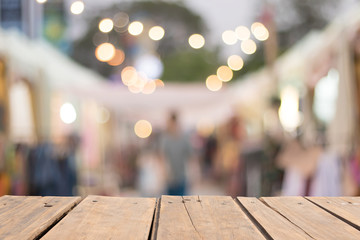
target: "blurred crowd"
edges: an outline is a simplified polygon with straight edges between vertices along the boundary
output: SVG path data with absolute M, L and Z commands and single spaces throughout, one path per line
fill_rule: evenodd
M 248 143 L 244 124 L 238 116 L 234 116 L 210 134 L 205 136 L 194 130 L 185 131 L 181 126 L 176 112 L 172 112 L 169 116 L 166 128 L 159 130 L 154 130 L 150 137 L 136 144 L 132 143 L 107 148 L 103 161 L 92 170 L 86 167 L 86 163 L 82 162 L 78 153 L 81 140 L 76 134 L 71 135 L 64 141 L 60 143 L 43 143 L 32 146 L 24 144 L 7 144 L 4 140 L 1 145 L 0 186 L 0 195 L 6 194 L 25 195 L 57 195 L 66 196 L 91 194 L 120 195 L 157 196 L 164 194 L 181 195 L 202 193 L 209 194 L 225 194 L 233 196 L 246 195 L 269 195 L 274 194 L 274 186 L 279 188 L 282 175 L 282 171 L 274 172 L 275 165 L 269 161 L 262 143 Z M 206 186 L 210 186 L 211 190 L 205 190 Z
M 58 143 L 43 143 L 32 146 L 24 144 L 7 144 L 3 139 L 1 143 L 0 188 L 0 195 L 8 194 L 21 195 L 43 195 L 64 196 L 93 194 L 131 196 L 157 197 L 163 194 L 176 195 L 205 194 L 221 194 L 233 196 L 263 196 L 286 195 L 338 196 L 352 188 L 352 193 L 357 195 L 360 183 L 360 167 L 358 150 L 354 149 L 353 153 L 345 158 L 326 147 L 325 139 L 319 139 L 317 144 L 307 144 L 302 133 L 291 137 L 280 133 L 268 132 L 258 142 L 248 137 L 246 126 L 241 117 L 234 115 L 225 123 L 216 127 L 212 133 L 205 136 L 194 130 L 184 130 L 179 122 L 179 115 L 173 111 L 169 116 L 166 127 L 154 130 L 150 137 L 141 141 L 107 148 L 103 161 L 91 169 L 86 167 L 86 163 L 79 158 L 79 151 L 81 144 L 81 138 L 75 134 L 68 136 L 65 141 Z

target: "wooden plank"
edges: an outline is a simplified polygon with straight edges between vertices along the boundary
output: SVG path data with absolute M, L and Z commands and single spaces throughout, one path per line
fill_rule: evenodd
M 326 240 L 333 239 L 360 239 L 360 232 L 356 229 L 349 225 L 302 197 L 268 197 L 260 199 L 281 214 L 294 224 L 299 227 L 314 239 L 322 239 Z
M 82 199 L 79 197 L 34 197 L 12 196 L 5 196 L 0 198 L 0 239 L 34 239 L 41 235 L 53 224 L 78 203 Z
M 130 239 L 148 239 L 156 202 L 156 198 L 123 198 L 115 197 L 93 196 L 88 196 L 50 231 L 41 239 L 65 239 L 69 240 L 74 239 Z
M 270 236 L 271 238 L 279 240 L 298 239 L 313 239 L 308 235 L 301 229 L 290 222 L 285 218 L 273 210 L 257 199 L 255 198 L 242 197 L 238 197 L 238 199 L 241 204 L 249 213 L 261 226 Z
M 360 229 L 360 197 L 307 197 L 307 199 L 316 204 L 320 206 L 328 211 L 349 222 L 354 225 L 359 229 Z
M 178 196 L 162 196 L 161 201 L 159 224 L 157 234 L 157 239 L 161 240 L 166 239 L 265 239 L 257 228 L 231 197 L 225 196 L 212 197 L 210 196 L 188 196 L 184 197 Z
M 24 202 L 25 200 L 29 198 L 30 197 L 22 196 L 12 196 L 6 195 L 1 197 L 0 198 L 0 215 L 4 214 L 7 212 L 12 211 L 14 207 L 18 206 L 19 204 Z M 31 197 L 34 198 L 41 198 L 39 197 Z

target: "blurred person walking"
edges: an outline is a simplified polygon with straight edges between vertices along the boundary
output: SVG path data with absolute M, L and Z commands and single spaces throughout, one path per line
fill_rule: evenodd
M 167 128 L 162 137 L 160 146 L 161 150 L 161 154 L 164 160 L 167 165 L 167 193 L 170 195 L 185 195 L 187 191 L 186 167 L 191 155 L 192 149 L 189 138 L 182 132 L 178 123 L 178 117 L 176 112 L 171 112 L 168 121 Z
M 154 132 L 153 132 L 148 139 L 140 153 L 137 160 L 138 172 L 138 188 L 142 197 L 160 197 L 165 191 L 165 175 L 166 177 L 165 167 L 161 157 L 159 153 L 159 134 Z

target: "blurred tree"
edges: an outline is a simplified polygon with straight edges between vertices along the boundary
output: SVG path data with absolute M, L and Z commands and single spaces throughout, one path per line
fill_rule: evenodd
M 342 1 L 334 0 L 272 0 L 271 3 L 273 10 L 272 14 L 277 28 L 278 49 L 279 49 L 278 55 L 280 55 L 300 40 L 308 33 L 312 30 L 321 30 L 337 15 Z M 264 52 L 261 44 L 259 50 L 254 54 L 247 58 L 243 70 L 239 72 L 239 75 L 243 75 L 249 72 L 254 71 L 264 66 L 265 63 L 264 58 Z M 261 19 L 261 15 L 258 17 Z
M 138 54 L 150 49 L 160 57 L 164 65 L 164 72 L 162 79 L 166 81 L 191 81 L 204 80 L 209 74 L 213 73 L 218 63 L 218 51 L 216 49 L 208 49 L 194 50 L 188 44 L 188 38 L 191 34 L 196 33 L 204 34 L 207 30 L 206 26 L 200 17 L 192 12 L 181 3 L 174 3 L 159 1 L 140 1 L 142 2 L 124 3 L 120 3 L 110 8 L 104 10 L 100 14 L 89 19 L 89 28 L 86 34 L 80 39 L 74 43 L 72 57 L 81 64 L 97 71 L 105 77 L 110 77 L 115 74 L 120 72 L 122 68 L 128 65 L 133 65 L 134 57 Z M 126 12 L 129 16 L 131 21 L 140 20 L 144 25 L 144 32 L 139 36 L 133 37 L 126 31 L 127 27 L 114 29 L 109 33 L 101 33 L 98 29 L 98 24 L 101 19 L 106 17 L 113 18 L 118 12 Z M 125 62 L 117 67 L 110 66 L 106 63 L 100 62 L 96 59 L 94 54 L 96 46 L 99 42 L 107 42 L 113 43 L 116 48 L 120 48 L 125 52 L 126 58 Z M 152 41 L 147 35 L 149 28 L 156 25 L 162 26 L 165 30 L 165 34 L 164 38 L 157 42 Z
M 277 0 L 275 20 L 278 26 L 279 38 L 279 44 L 280 48 L 289 48 L 312 30 L 322 30 L 338 13 L 342 1 L 336 0 L 283 0 L 278 2 Z
M 188 82 L 196 80 L 204 81 L 209 75 L 216 73 L 216 70 L 219 66 L 217 58 L 217 51 L 211 52 L 205 49 L 201 49 L 197 50 L 193 49 L 188 49 L 184 51 L 177 51 L 170 55 L 167 55 L 164 59 L 164 68 L 163 79 L 170 81 L 179 81 L 179 80 Z

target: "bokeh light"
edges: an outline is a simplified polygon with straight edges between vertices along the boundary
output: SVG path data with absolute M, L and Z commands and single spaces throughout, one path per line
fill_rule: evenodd
M 244 64 L 243 60 L 240 56 L 236 55 L 232 55 L 228 58 L 227 63 L 228 65 L 232 70 L 237 71 L 242 69 Z
M 156 85 L 156 87 L 164 87 L 165 86 L 164 82 L 160 79 L 156 79 L 155 81 Z
M 46 0 L 36 0 L 38 3 L 42 4 L 48 1 Z
M 60 118 L 64 123 L 69 124 L 73 123 L 76 119 L 77 118 L 77 114 L 75 109 L 73 105 L 71 103 L 67 102 L 62 105 L 60 109 Z
M 222 88 L 223 82 L 215 75 L 210 75 L 206 80 L 206 84 L 207 88 L 211 91 L 218 91 Z
M 118 66 L 122 64 L 125 59 L 125 55 L 123 51 L 119 49 L 116 49 L 114 57 L 109 61 L 108 62 L 109 65 L 114 66 Z
M 242 51 L 245 53 L 250 55 L 251 54 L 255 53 L 256 49 L 257 49 L 256 44 L 253 40 L 250 39 L 242 41 L 241 46 Z
M 146 138 L 150 136 L 152 132 L 152 127 L 151 123 L 146 120 L 140 120 L 135 124 L 134 128 L 135 134 L 140 138 Z
M 130 85 L 129 87 L 128 85 L 128 90 L 132 93 L 137 94 L 141 92 L 142 90 L 143 89 L 134 85 Z
M 84 10 L 85 6 L 83 2 L 81 1 L 76 1 L 72 3 L 70 9 L 71 13 L 75 14 L 76 15 L 81 14 Z
M 156 88 L 156 84 L 154 80 L 149 80 L 144 86 L 142 90 L 142 93 L 147 94 L 151 94 L 155 92 Z
M 121 78 L 124 85 L 129 86 L 134 85 L 138 78 L 138 76 L 137 72 L 135 68 L 131 66 L 128 66 L 124 68 L 121 73 Z
M 141 91 L 142 91 L 145 85 L 149 80 L 146 75 L 142 72 L 136 72 L 138 73 L 137 75 L 137 79 L 133 85 L 133 86 L 137 88 Z
M 160 40 L 164 37 L 165 31 L 161 26 L 156 26 L 152 27 L 149 31 L 149 36 L 152 40 L 156 41 Z
M 118 28 L 122 28 L 126 26 L 129 22 L 129 17 L 127 13 L 123 12 L 120 12 L 116 14 L 113 19 L 114 26 Z
M 237 41 L 237 37 L 235 32 L 231 30 L 226 30 L 228 31 L 223 32 L 222 36 L 222 40 L 223 40 L 225 44 L 230 45 L 234 45 Z
M 111 43 L 103 43 L 98 46 L 95 51 L 95 55 L 98 60 L 102 62 L 106 62 L 111 60 L 114 57 L 116 49 L 115 48 Z
M 236 37 L 240 40 L 245 40 L 249 39 L 251 34 L 249 29 L 247 27 L 243 26 L 239 26 L 235 29 Z
M 232 79 L 233 75 L 233 73 L 231 69 L 227 66 L 220 66 L 217 70 L 217 76 L 221 81 L 226 82 L 230 81 Z
M 290 132 L 295 130 L 301 123 L 301 115 L 299 111 L 299 93 L 297 89 L 291 86 L 286 86 L 281 92 L 281 104 L 278 112 L 280 121 L 285 130 Z
M 152 79 L 154 79 L 158 78 L 162 75 L 163 71 L 163 65 L 159 57 L 155 55 L 151 54 L 144 54 L 137 58 L 136 59 L 134 65 L 137 70 L 137 71 L 142 72 L 148 77 Z
M 131 23 L 128 28 L 129 33 L 134 36 L 140 35 L 142 33 L 143 29 L 144 28 L 142 23 L 138 21 L 135 21 Z
M 114 25 L 112 20 L 108 18 L 105 18 L 100 21 L 98 26 L 100 31 L 104 33 L 106 33 L 110 32 L 113 28 Z
M 205 43 L 205 39 L 202 35 L 198 34 L 193 34 L 189 37 L 188 41 L 189 45 L 193 48 L 195 49 L 199 49 L 203 47 Z
M 256 39 L 258 39 L 260 41 L 264 41 L 268 39 L 269 37 L 269 33 L 267 29 L 263 24 L 259 22 L 252 23 L 251 30 Z

